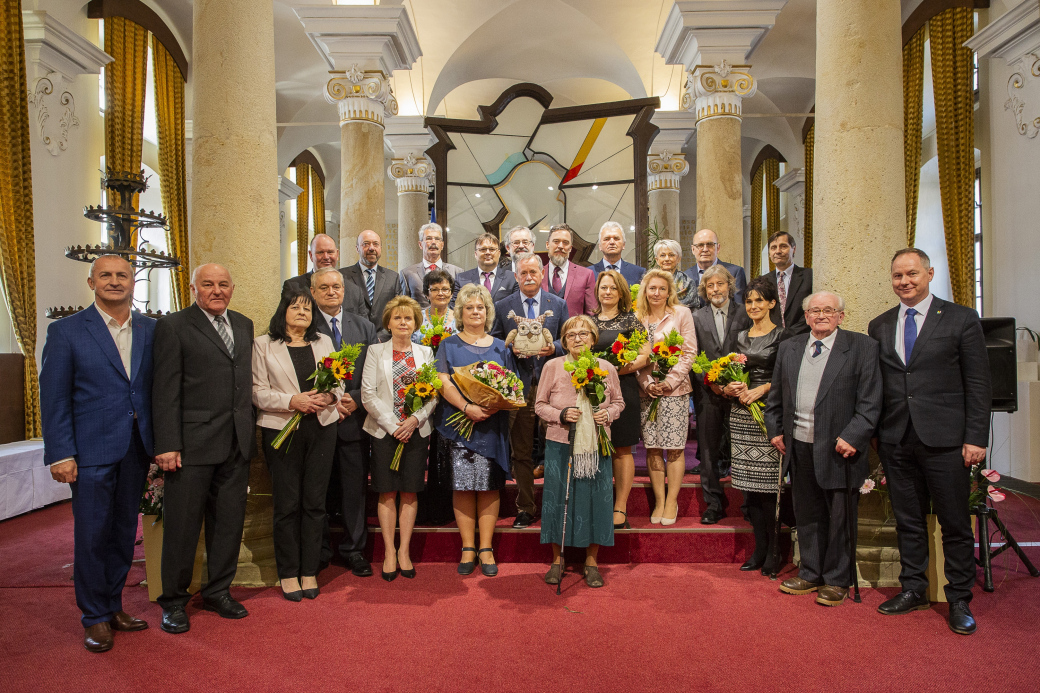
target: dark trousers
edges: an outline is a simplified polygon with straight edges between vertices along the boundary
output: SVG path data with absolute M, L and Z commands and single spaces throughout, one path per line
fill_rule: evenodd
M 205 542 L 207 557 L 208 583 L 200 590 L 204 599 L 212 599 L 227 593 L 236 573 L 244 523 L 249 475 L 249 461 L 242 454 L 237 443 L 233 443 L 228 458 L 216 465 L 200 465 L 184 464 L 178 471 L 165 473 L 164 492 L 164 528 L 162 558 L 163 593 L 157 600 L 163 609 L 186 605 L 190 598 L 188 590 L 191 583 L 199 535 L 205 522 Z
M 517 485 L 518 491 L 516 504 L 518 512 L 522 511 L 534 515 L 538 512 L 534 496 L 534 451 L 535 435 L 538 424 L 538 418 L 534 410 L 534 404 L 537 394 L 537 384 L 533 383 L 524 395 L 528 404 L 524 408 L 510 412 L 511 470 Z
M 367 434 L 363 434 L 364 439 L 356 441 L 346 441 L 336 438 L 332 478 L 336 488 L 330 488 L 329 496 L 335 496 L 336 507 L 340 510 L 344 532 L 343 538 L 338 548 L 339 554 L 344 558 L 353 553 L 363 553 L 367 540 L 366 496 L 368 481 L 368 470 L 370 455 L 370 439 Z M 322 563 L 331 559 L 332 553 L 327 519 L 322 551 Z
M 138 522 L 139 506 L 149 464 L 136 424 L 132 432 L 130 445 L 123 458 L 111 464 L 96 466 L 78 467 L 77 480 L 70 484 L 74 519 L 74 563 L 73 578 L 77 605 L 82 613 L 81 622 L 85 628 L 111 619 L 115 613 L 122 610 L 122 591 L 132 562 Z
M 776 494 L 771 492 L 755 492 L 745 491 L 744 495 L 749 519 L 755 539 L 755 546 L 752 558 L 756 562 L 765 561 L 764 569 L 772 568 L 771 561 L 778 538 L 776 531 L 775 515 L 776 511 Z
M 792 490 L 801 562 L 799 576 L 806 581 L 836 586 L 850 586 L 851 566 L 851 547 L 849 543 L 848 524 L 850 493 L 845 489 L 825 489 L 820 487 L 816 477 L 813 456 L 813 444 L 792 440 L 792 465 L 791 470 Z M 855 490 L 852 509 L 853 531 L 858 527 L 858 490 Z
M 725 428 L 729 412 L 729 403 L 722 398 L 714 395 L 698 384 L 695 388 L 693 397 L 696 413 L 697 427 L 698 457 L 701 462 L 701 488 L 707 508 L 722 512 L 728 503 L 719 478 L 720 461 L 723 457 L 723 443 L 725 436 Z M 724 456 L 728 460 L 728 452 Z
M 970 491 L 970 471 L 965 467 L 960 446 L 936 448 L 924 445 L 918 437 L 911 420 L 900 444 L 881 444 L 879 450 L 885 473 L 896 522 L 897 538 L 901 559 L 900 581 L 903 589 L 925 594 L 928 583 L 926 573 L 929 557 L 926 515 L 934 511 L 941 527 L 947 584 L 944 590 L 948 601 L 970 601 L 976 576 L 973 535 L 968 506 Z
M 315 415 L 306 415 L 302 420 L 290 443 L 276 450 L 271 446 L 279 431 L 274 429 L 263 428 L 264 454 L 272 477 L 274 549 L 279 580 L 317 575 L 326 520 L 325 501 L 332 466 L 336 435 L 336 424 L 322 426 Z
M 453 504 L 453 492 L 451 462 L 447 441 L 440 436 L 434 428 L 430 437 L 426 489 L 418 494 L 418 505 L 417 524 L 443 525 L 454 521 Z

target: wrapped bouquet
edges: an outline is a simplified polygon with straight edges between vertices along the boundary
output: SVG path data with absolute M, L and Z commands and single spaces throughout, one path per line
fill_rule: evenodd
M 452 379 L 465 398 L 475 405 L 494 411 L 520 409 L 526 406 L 523 394 L 523 385 L 518 375 L 494 361 L 480 361 L 466 366 L 454 368 Z M 473 422 L 460 411 L 449 417 L 448 422 L 467 440 L 472 433 Z
M 421 339 L 421 344 L 430 347 L 433 351 L 435 356 L 440 344 L 444 339 L 452 335 L 455 331 L 449 326 L 445 326 L 445 316 L 439 316 L 429 315 L 429 324 L 424 324 L 420 327 Z

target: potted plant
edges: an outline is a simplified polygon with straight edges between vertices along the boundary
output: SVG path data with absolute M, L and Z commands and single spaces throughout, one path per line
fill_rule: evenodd
M 162 593 L 162 585 L 161 568 L 162 562 L 164 474 L 157 464 L 151 463 L 139 507 L 143 516 L 142 537 L 145 553 L 146 583 L 150 602 L 155 602 Z M 200 535 L 189 593 L 194 593 L 199 589 L 201 584 L 204 550 L 204 530 Z

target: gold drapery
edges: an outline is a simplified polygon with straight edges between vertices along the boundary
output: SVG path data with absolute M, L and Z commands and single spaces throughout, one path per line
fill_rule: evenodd
M 903 48 L 904 131 L 907 243 L 908 247 L 914 246 L 918 205 L 921 159 L 924 46 L 927 29 L 925 24 L 910 40 Z
M 36 362 L 36 332 L 37 328 L 32 180 L 24 40 L 20 0 L 2 0 L 0 23 L 0 279 L 18 343 L 24 358 L 24 383 L 25 431 L 26 439 L 42 435 L 39 401 L 39 386 Z
M 325 210 L 324 189 L 320 178 L 317 171 L 312 168 L 311 175 L 311 189 L 312 207 L 314 222 L 314 234 L 325 234 Z
M 764 190 L 766 215 L 766 226 L 763 243 L 767 243 L 767 239 L 779 230 L 780 208 L 780 190 L 774 183 L 779 177 L 780 160 L 771 158 L 765 160 L 762 165 L 764 172 L 763 186 Z M 774 268 L 771 259 L 768 263 L 770 271 Z
M 168 220 L 167 240 L 169 252 L 179 258 L 182 263 L 181 271 L 171 271 L 172 290 L 172 310 L 179 310 L 190 305 L 190 270 L 188 265 L 189 249 L 187 222 L 187 201 L 185 155 L 185 110 L 184 103 L 185 81 L 174 59 L 154 34 L 152 44 L 158 140 L 160 185 L 163 208 Z
M 299 162 L 296 166 L 296 184 L 303 189 L 296 200 L 297 226 L 297 247 L 298 275 L 305 274 L 307 270 L 309 235 L 309 186 L 311 166 Z
M 763 188 L 765 173 L 765 166 L 761 164 L 752 176 L 752 187 L 750 211 L 750 251 L 751 277 L 759 277 L 761 266 L 762 234 L 762 214 Z
M 974 209 L 974 184 L 975 178 L 973 69 L 972 50 L 962 45 L 974 34 L 974 14 L 972 8 L 950 8 L 929 20 L 929 33 L 936 116 L 936 135 L 942 211 L 952 292 L 955 302 L 970 307 L 975 306 Z
M 805 186 L 803 214 L 804 220 L 803 226 L 804 234 L 803 262 L 805 267 L 812 267 L 813 209 L 813 171 L 814 149 L 814 135 L 815 123 L 809 128 L 804 141 L 804 156 Z
M 135 173 L 141 171 L 145 96 L 147 76 L 147 30 L 135 23 L 122 17 L 113 16 L 105 19 L 104 34 L 104 51 L 115 59 L 104 68 L 106 102 L 105 107 L 105 145 L 106 167 L 114 170 Z M 110 207 L 118 204 L 116 193 L 109 192 L 108 201 Z M 139 202 L 136 195 L 133 202 L 135 208 Z

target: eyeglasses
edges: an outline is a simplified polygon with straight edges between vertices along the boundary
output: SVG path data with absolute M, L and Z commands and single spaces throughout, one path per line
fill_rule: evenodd
M 323 285 L 316 288 L 319 293 L 326 294 L 336 292 L 343 291 L 344 287 L 340 283 L 335 285 Z
M 813 308 L 806 311 L 806 314 L 813 317 L 821 316 L 829 318 L 843 311 L 841 311 L 830 308 Z
M 518 240 L 520 239 L 510 242 L 515 247 L 526 247 L 534 245 L 530 240 Z
M 494 253 L 500 249 L 496 246 L 486 246 L 477 248 L 477 252 L 483 254 Z
M 445 287 L 430 287 L 429 292 L 432 293 L 452 293 L 452 287 Z
M 575 337 L 581 339 L 589 339 L 593 334 L 589 331 L 576 331 L 574 332 L 570 332 L 567 336 L 571 337 Z
M 719 244 L 712 242 L 714 243 L 705 243 L 693 244 L 693 248 L 697 250 L 707 250 L 715 247 Z

